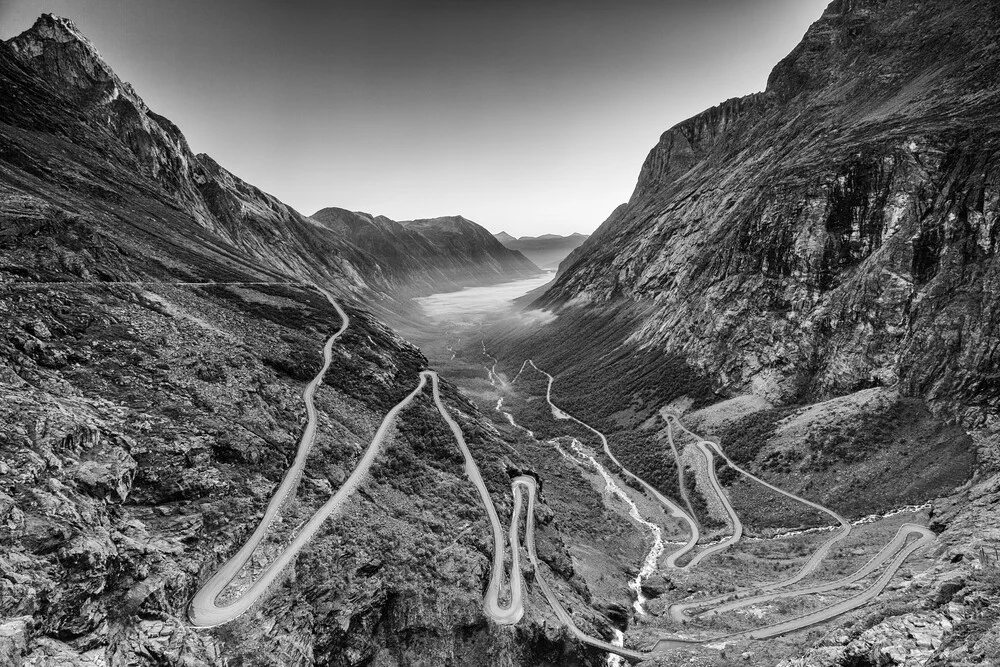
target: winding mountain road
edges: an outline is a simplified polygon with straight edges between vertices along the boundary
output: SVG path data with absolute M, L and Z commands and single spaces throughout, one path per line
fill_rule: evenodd
M 672 605 L 668 611 L 672 619 L 678 622 L 687 620 L 686 610 L 714 605 L 748 593 L 757 593 L 768 592 L 794 585 L 815 571 L 826 557 L 832 547 L 847 538 L 852 529 L 850 522 L 844 517 L 830 509 L 782 489 L 752 474 L 733 462 L 716 443 L 701 438 L 686 428 L 674 413 L 665 410 L 660 412 L 668 426 L 668 437 L 673 438 L 672 423 L 697 441 L 696 445 L 703 451 L 710 451 L 718 455 L 732 468 L 746 477 L 767 488 L 830 516 L 840 524 L 840 530 L 819 546 L 806 563 L 792 577 L 760 587 L 743 589 L 734 592 L 689 603 Z M 727 507 L 727 511 L 732 512 L 732 508 L 720 487 L 716 486 L 716 490 Z
M 915 551 L 931 543 L 935 538 L 931 531 L 916 524 L 903 524 L 894 538 L 859 570 L 839 580 L 793 590 L 782 590 L 802 580 L 816 570 L 834 545 L 847 537 L 851 531 L 851 524 L 841 514 L 770 484 L 735 464 L 716 443 L 699 437 L 684 426 L 675 413 L 665 410 L 660 412 L 667 423 L 667 434 L 672 448 L 677 451 L 673 436 L 675 426 L 695 439 L 695 445 L 706 459 L 709 481 L 733 524 L 733 536 L 700 552 L 686 566 L 677 566 L 677 559 L 695 547 L 691 540 L 664 562 L 666 567 L 682 570 L 690 569 L 706 557 L 736 544 L 742 537 L 742 523 L 723 490 L 714 471 L 714 457 L 718 456 L 739 473 L 772 490 L 829 515 L 840 524 L 841 529 L 818 548 L 796 574 L 784 580 L 723 595 L 670 606 L 669 612 L 672 619 L 679 622 L 688 621 L 687 609 L 712 607 L 703 614 L 716 614 L 755 604 L 762 604 L 776 599 L 834 591 L 851 586 L 885 565 L 884 571 L 860 593 L 834 604 L 782 622 L 744 632 L 700 640 L 662 636 L 649 651 L 639 652 L 611 645 L 581 632 L 561 607 L 537 570 L 537 559 L 532 559 L 538 582 L 558 617 L 581 641 L 632 660 L 641 660 L 666 649 L 742 639 L 766 639 L 815 625 L 862 606 L 880 594 L 907 558 Z M 553 404 L 551 395 L 554 377 L 540 369 L 529 359 L 523 363 L 517 378 L 528 364 L 548 379 L 546 398 L 555 418 L 572 420 L 596 434 L 601 440 L 606 454 L 628 475 L 637 481 L 666 506 L 684 514 L 680 508 L 622 466 L 610 450 L 607 436 Z M 529 558 L 531 553 L 533 522 L 528 520 Z M 694 538 L 697 530 L 696 523 L 687 516 Z M 533 502 L 533 479 L 530 485 L 529 512 Z M 913 534 L 919 535 L 918 539 L 906 545 Z M 515 488 L 515 502 L 520 503 L 520 496 Z
M 920 540 L 927 538 L 933 539 L 933 535 L 927 528 L 911 523 L 901 525 L 894 537 L 864 566 L 850 575 L 835 581 L 801 588 L 740 598 L 732 602 L 714 606 L 701 616 L 712 616 L 748 606 L 766 603 L 777 599 L 829 592 L 849 586 L 864 578 L 886 563 L 891 557 L 902 549 L 911 534 L 921 534 Z
M 577 627 L 572 617 L 562 604 L 543 576 L 534 541 L 534 507 L 537 489 L 537 481 L 531 476 L 520 476 L 512 479 L 512 490 L 514 497 L 514 507 L 511 522 L 512 545 L 518 544 L 515 531 L 520 525 L 520 513 L 523 502 L 522 488 L 528 491 L 528 502 L 524 543 L 528 553 L 529 560 L 535 572 L 535 580 L 556 616 L 577 639 L 584 643 L 631 660 L 639 661 L 650 658 L 649 653 L 624 648 L 586 634 Z
M 862 606 L 880 594 L 902 564 L 913 552 L 936 539 L 930 530 L 915 524 L 905 524 L 898 531 L 895 537 L 864 566 L 852 574 L 839 580 L 795 590 L 781 590 L 802 580 L 816 570 L 833 546 L 847 537 L 851 531 L 851 524 L 841 515 L 823 506 L 791 493 L 769 483 L 738 466 L 725 454 L 717 443 L 701 438 L 683 426 L 675 412 L 663 411 L 662 415 L 667 422 L 669 439 L 673 437 L 672 423 L 697 440 L 696 445 L 706 454 L 711 453 L 719 456 L 736 471 L 766 487 L 835 518 L 841 524 L 841 530 L 821 545 L 795 575 L 790 578 L 755 588 L 745 589 L 723 595 L 670 606 L 668 612 L 673 620 L 684 623 L 689 617 L 686 613 L 688 609 L 710 607 L 703 615 L 713 615 L 756 604 L 763 604 L 778 599 L 833 591 L 848 587 L 885 565 L 885 571 L 862 592 L 840 602 L 776 624 L 711 640 L 716 641 L 741 638 L 764 639 L 781 635 L 820 623 Z M 730 513 L 732 508 L 712 474 L 713 487 Z M 664 638 L 654 645 L 653 650 L 670 647 L 671 638 Z M 916 541 L 904 547 L 907 540 L 913 533 L 920 536 Z
M 592 432 L 601 440 L 603 451 L 609 458 L 624 474 L 638 483 L 654 498 L 664 506 L 671 516 L 687 524 L 689 533 L 689 537 L 686 543 L 679 549 L 671 553 L 665 560 L 666 567 L 684 569 L 676 565 L 676 561 L 694 549 L 700 538 L 700 531 L 695 521 L 680 507 L 649 484 L 624 467 L 611 450 L 606 436 L 601 432 L 555 405 L 552 400 L 551 393 L 554 380 L 553 376 L 537 367 L 531 359 L 524 362 L 531 365 L 538 373 L 546 376 L 548 380 L 546 399 L 554 414 L 559 418 L 571 420 Z
M 314 401 L 316 391 L 322 383 L 331 362 L 333 345 L 349 326 L 349 317 L 329 292 L 318 288 L 335 308 L 342 321 L 340 329 L 328 339 L 323 349 L 324 362 L 320 371 L 302 392 L 307 412 L 307 423 L 297 449 L 296 457 L 272 497 L 258 526 L 247 541 L 195 594 L 188 606 L 188 616 L 192 626 L 204 628 L 217 626 L 229 622 L 247 611 L 264 593 L 331 515 L 338 511 L 360 485 L 381 450 L 383 442 L 398 415 L 431 381 L 435 405 L 450 428 L 465 459 L 465 472 L 476 487 L 488 513 L 494 537 L 494 553 L 491 579 L 484 601 L 485 612 L 498 623 L 512 625 L 523 616 L 523 588 L 517 551 L 513 553 L 512 578 L 509 603 L 499 602 L 503 587 L 505 542 L 498 515 L 459 426 L 448 412 L 441 398 L 437 373 L 429 370 L 420 372 L 418 386 L 389 411 L 355 469 L 337 491 L 297 532 L 292 540 L 255 581 L 232 602 L 224 605 L 218 603 L 218 598 L 241 571 L 266 535 L 283 504 L 294 495 L 316 436 L 318 416 Z
M 544 577 L 535 547 L 534 508 L 538 484 L 532 476 L 519 476 L 512 480 L 513 508 L 507 541 L 494 504 L 460 428 L 442 401 L 438 376 L 433 370 L 420 371 L 418 386 L 388 412 L 354 470 L 340 488 L 294 533 L 294 537 L 259 576 L 231 602 L 221 605 L 218 598 L 241 572 L 270 529 L 285 502 L 293 498 L 316 437 L 318 418 L 314 397 L 331 364 L 333 345 L 349 326 L 349 317 L 330 293 L 317 287 L 337 311 L 342 326 L 323 345 L 323 367 L 302 392 L 308 418 L 293 462 L 269 502 L 259 524 L 243 546 L 197 592 L 188 605 L 188 618 L 194 627 L 213 627 L 233 620 L 251 608 L 329 518 L 339 511 L 361 484 L 376 459 L 399 413 L 431 382 L 433 402 L 450 429 L 465 461 L 465 473 L 477 489 L 490 521 L 494 545 L 490 579 L 483 601 L 483 610 L 495 623 L 515 625 L 524 615 L 524 584 L 520 564 L 520 519 L 526 490 L 527 504 L 524 543 L 539 587 L 557 617 L 579 641 L 634 661 L 646 659 L 650 652 L 740 638 L 764 639 L 817 624 L 865 604 L 881 592 L 908 556 L 934 540 L 934 534 L 920 525 L 904 524 L 892 541 L 858 571 L 842 579 L 797 590 L 778 590 L 796 583 L 816 569 L 831 547 L 850 533 L 850 524 L 837 513 L 767 483 L 734 464 L 716 443 L 700 438 L 684 427 L 675 413 L 663 412 L 671 445 L 675 449 L 673 425 L 698 440 L 695 445 L 706 459 L 710 484 L 725 508 L 733 526 L 733 536 L 700 552 L 684 567 L 676 561 L 694 549 L 700 537 L 697 523 L 679 506 L 622 465 L 614 455 L 604 434 L 556 406 L 551 397 L 554 378 L 527 359 L 517 376 L 529 365 L 548 378 L 546 399 L 555 418 L 572 420 L 598 436 L 608 458 L 659 502 L 674 517 L 687 524 L 691 535 L 684 545 L 665 559 L 666 567 L 683 570 L 693 567 L 706 557 L 736 543 L 742 536 L 742 525 L 714 473 L 714 456 L 722 457 L 733 469 L 769 488 L 831 515 L 841 523 L 843 530 L 821 546 L 795 576 L 779 582 L 673 606 L 669 611 L 674 620 L 686 620 L 687 609 L 717 605 L 704 613 L 716 614 L 752 604 L 760 604 L 779 598 L 826 592 L 851 586 L 885 565 L 885 570 L 863 592 L 835 604 L 780 623 L 742 633 L 704 640 L 670 637 L 661 637 L 649 651 L 630 650 L 591 636 L 580 630 Z M 509 582 L 505 582 L 505 555 L 508 542 L 512 553 Z M 496 364 L 487 371 L 495 377 Z M 907 544 L 913 533 L 920 538 Z
M 743 534 L 743 525 L 740 519 L 723 490 L 715 472 L 714 457 L 712 452 L 700 442 L 695 445 L 706 461 L 708 479 L 716 495 L 722 504 L 728 516 L 733 530 L 732 535 L 714 545 L 708 546 L 693 557 L 683 569 L 690 569 L 696 566 L 704 559 L 716 553 L 726 550 L 740 541 Z M 677 452 L 672 431 L 668 421 L 668 439 L 673 450 Z M 681 464 L 679 458 L 677 464 L 679 468 Z
M 475 486 L 486 509 L 491 524 L 494 540 L 494 551 L 491 578 L 484 601 L 484 611 L 495 621 L 502 624 L 516 624 L 523 615 L 523 582 L 520 569 L 519 552 L 514 546 L 516 526 L 512 525 L 510 529 L 512 556 L 510 591 L 510 601 L 503 605 L 500 600 L 504 579 L 504 560 L 505 546 L 502 528 L 498 514 L 459 425 L 451 416 L 441 400 L 437 374 L 432 371 L 422 371 L 421 377 L 430 376 L 433 382 L 433 399 L 440 413 L 449 426 L 456 441 L 465 459 L 465 472 Z
M 881 593 L 906 559 L 915 551 L 932 543 L 937 537 L 925 527 L 914 524 L 904 524 L 892 542 L 897 542 L 900 537 L 905 540 L 910 534 L 920 534 L 919 539 L 900 550 L 888 563 L 884 572 L 869 586 L 861 593 L 838 603 L 783 622 L 754 630 L 746 634 L 753 639 L 766 639 L 784 634 L 820 623 L 862 606 L 872 600 Z M 837 585 L 838 589 L 850 584 Z M 833 586 L 826 590 L 834 590 Z
M 243 547 L 221 567 L 195 595 L 188 607 L 189 620 L 195 627 L 213 627 L 227 622 L 244 613 L 278 576 L 284 567 L 304 545 L 327 516 L 339 507 L 360 481 L 359 471 L 367 459 L 369 465 L 376 455 L 393 416 L 422 388 L 423 383 L 387 416 L 358 467 L 337 493 L 313 518 L 323 513 L 322 519 L 310 529 L 309 523 L 264 572 L 236 601 L 224 606 L 217 605 L 217 598 L 242 569 L 265 536 L 286 499 L 292 496 L 297 488 L 306 461 L 315 441 L 318 417 L 314 401 L 316 391 L 322 382 L 331 363 L 333 345 L 349 326 L 350 318 L 328 291 L 318 288 L 335 308 L 341 320 L 341 326 L 327 341 L 323 349 L 324 364 L 318 374 L 306 387 L 302 395 L 307 410 L 307 423 L 299 443 L 294 461 L 269 502 L 261 521 Z

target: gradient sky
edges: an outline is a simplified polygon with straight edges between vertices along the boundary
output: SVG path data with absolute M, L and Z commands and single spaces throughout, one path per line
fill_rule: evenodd
M 517 0 L 483 3 L 466 0 L 312 0 L 0 0 L 0 37 L 9 38 L 28 28 L 42 11 L 71 18 L 124 80 L 131 82 L 150 107 L 179 125 L 195 152 L 207 152 L 228 169 L 307 214 L 329 205 L 405 219 L 461 214 L 492 230 L 521 235 L 593 231 L 631 193 L 645 155 L 668 127 L 726 99 L 762 90 L 771 67 L 792 49 L 829 0 Z

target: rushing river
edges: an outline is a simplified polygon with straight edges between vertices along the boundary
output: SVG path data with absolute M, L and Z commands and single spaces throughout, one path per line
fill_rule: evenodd
M 429 318 L 441 322 L 472 324 L 512 309 L 514 300 L 551 281 L 555 276 L 555 272 L 546 272 L 540 276 L 487 286 L 477 287 L 468 287 L 458 291 L 434 294 L 429 296 L 415 299 Z

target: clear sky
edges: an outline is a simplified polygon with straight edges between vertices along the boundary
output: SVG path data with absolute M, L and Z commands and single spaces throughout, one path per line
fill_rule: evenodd
M 645 155 L 668 127 L 726 99 L 762 90 L 771 67 L 794 47 L 812 21 L 818 19 L 829 0 L 508 0 L 485 3 L 469 0 L 0 0 L 0 37 L 9 38 L 28 28 L 42 11 L 71 18 L 124 80 L 131 82 L 152 109 L 176 122 L 196 152 L 207 152 L 228 169 L 307 214 L 330 205 L 406 219 L 461 214 L 491 229 L 516 234 L 591 232 L 631 193 Z

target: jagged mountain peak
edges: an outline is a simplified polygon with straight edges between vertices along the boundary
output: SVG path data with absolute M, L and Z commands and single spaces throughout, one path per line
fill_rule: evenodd
M 198 248 L 205 240 L 238 263 L 245 261 L 305 280 L 335 284 L 340 295 L 361 292 L 378 297 L 453 289 L 464 279 L 493 281 L 536 273 L 536 267 L 516 253 L 493 254 L 486 266 L 480 249 L 485 245 L 476 238 L 476 252 L 462 252 L 459 261 L 450 261 L 456 249 L 442 245 L 439 253 L 409 253 L 405 261 L 397 261 L 396 247 L 358 238 L 358 230 L 370 229 L 374 238 L 384 233 L 391 237 L 403 228 L 397 223 L 381 216 L 341 211 L 334 223 L 306 217 L 267 192 L 244 181 L 204 153 L 195 155 L 177 125 L 150 110 L 132 88 L 118 77 L 88 38 L 69 20 L 46 13 L 30 29 L 0 45 L 0 85 L 5 88 L 0 100 L 0 142 L 21 159 L 10 167 L 16 193 L 22 187 L 53 200 L 67 199 L 65 209 L 85 213 L 112 231 L 122 224 L 135 224 L 155 238 L 153 251 L 143 249 L 140 254 L 156 255 L 163 234 L 173 234 L 175 243 Z M 25 186 L 21 181 L 24 163 L 46 165 L 44 181 Z M 218 265 L 201 267 L 197 272 L 214 276 Z M 7 175 L 0 155 L 0 183 Z M 51 134 L 58 134 L 61 144 L 51 143 Z M 144 207 L 156 213 L 134 214 Z
M 80 43 L 96 56 L 99 57 L 99 53 L 93 44 L 76 26 L 73 20 L 50 13 L 42 13 L 30 28 L 17 37 L 8 41 L 28 41 L 31 37 L 63 43 L 74 41 Z
M 96 47 L 76 26 L 70 19 L 47 13 L 41 15 L 29 29 L 7 42 L 16 55 L 27 65 L 51 82 L 58 82 L 70 88 L 63 93 L 74 90 L 86 93 L 97 92 L 97 99 L 88 101 L 109 102 L 121 96 L 127 97 L 144 112 L 148 109 L 129 84 L 122 81 L 104 59 Z
M 854 106 L 878 102 L 910 85 L 915 88 L 906 93 L 920 96 L 927 92 L 918 83 L 925 77 L 940 79 L 947 74 L 969 75 L 978 65 L 993 59 L 992 45 L 996 39 L 994 26 L 1000 18 L 1000 4 L 984 0 L 835 0 L 810 27 L 799 44 L 773 68 L 767 83 L 767 92 L 780 100 L 788 100 L 804 92 L 824 90 L 832 107 L 846 110 Z M 980 78 L 993 80 L 991 72 L 982 72 Z

